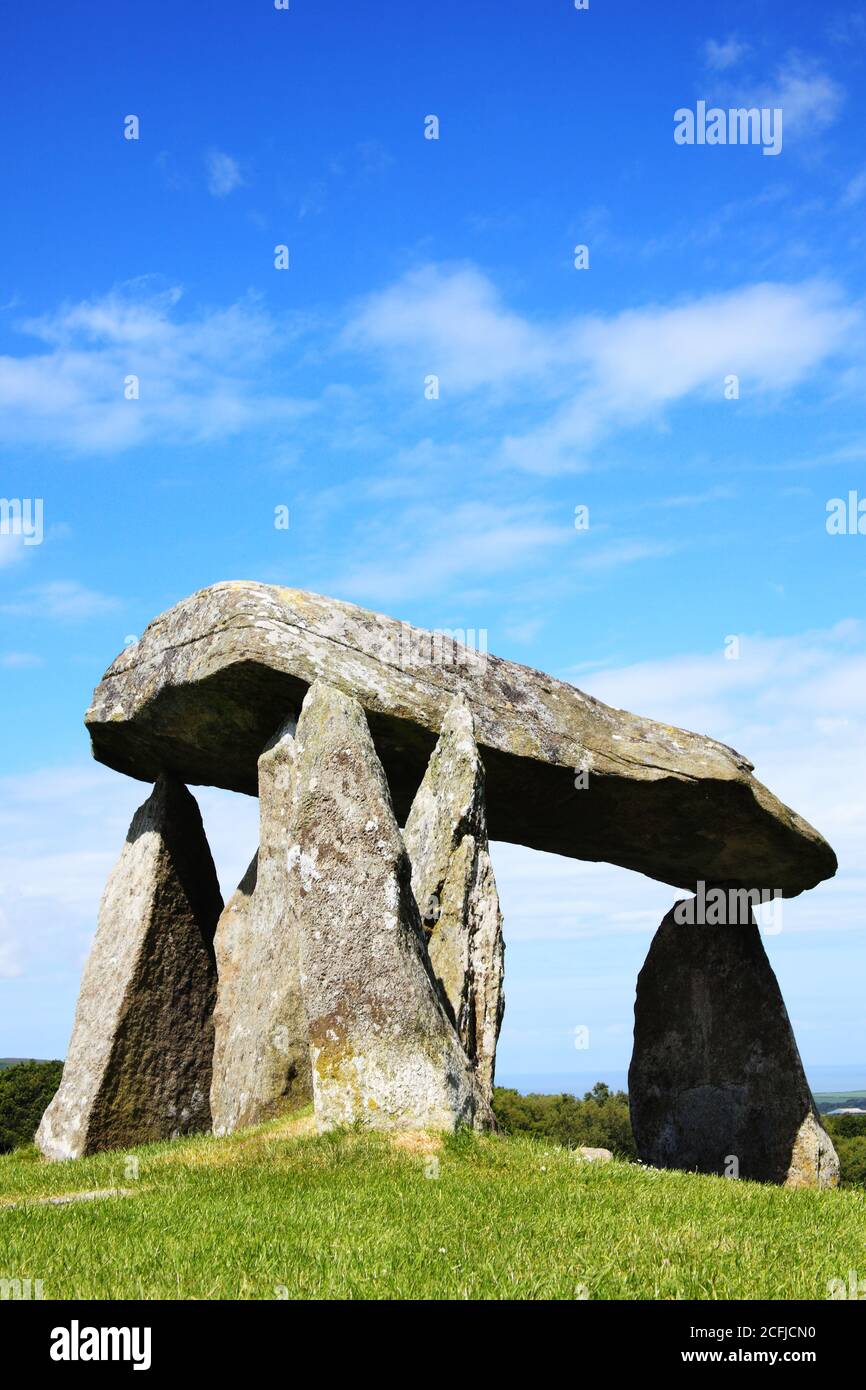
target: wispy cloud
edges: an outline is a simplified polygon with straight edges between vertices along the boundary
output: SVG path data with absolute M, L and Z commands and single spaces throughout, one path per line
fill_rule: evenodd
M 723 85 L 713 98 L 721 104 L 740 107 L 781 108 L 783 112 L 783 132 L 786 143 L 791 136 L 801 139 L 815 136 L 833 124 L 839 116 L 846 98 L 845 88 L 826 69 L 819 60 L 792 50 L 785 55 L 769 78 L 745 75 L 734 84 Z
M 43 662 L 43 658 L 34 653 L 22 651 L 9 651 L 0 654 L 0 665 L 5 669 L 15 670 L 20 669 L 30 669 L 41 666 Z
M 847 184 L 842 199 L 842 206 L 846 208 L 859 205 L 866 196 L 866 169 L 863 169 L 851 178 Z
M 815 281 L 792 285 L 764 283 L 667 306 L 650 305 L 606 317 L 586 315 L 552 323 L 530 321 L 507 307 L 488 278 L 475 268 L 430 266 L 414 271 L 365 302 L 352 318 L 342 339 L 347 347 L 379 354 L 403 378 L 438 374 L 443 394 L 456 396 L 485 390 L 509 422 L 527 415 L 536 417 L 531 429 L 504 432 L 498 461 L 533 472 L 550 473 L 580 466 L 590 449 L 615 430 L 632 428 L 688 397 L 722 400 L 726 375 L 736 374 L 752 395 L 788 391 L 849 342 L 858 315 L 833 286 Z
M 75 581 L 54 581 L 29 588 L 18 598 L 0 605 L 0 611 L 9 615 L 77 622 L 117 610 L 121 605 L 120 600 L 89 589 Z
M 252 298 L 221 309 L 206 310 L 185 317 L 180 313 L 181 289 L 156 291 L 147 280 L 131 282 L 102 297 L 65 305 L 53 313 L 22 322 L 19 329 L 44 345 L 46 350 L 22 356 L 0 356 L 0 408 L 6 441 L 58 444 L 67 449 L 103 451 L 121 449 L 160 439 L 177 443 L 204 442 L 280 424 L 287 425 L 310 412 L 312 403 L 292 399 L 261 384 L 262 368 L 270 369 L 278 350 L 292 339 L 289 323 L 278 323 Z
M 224 152 L 212 148 L 206 155 L 206 167 L 208 188 L 213 197 L 223 198 L 239 187 L 243 186 L 245 181 L 242 175 L 240 167 L 236 159 Z
M 323 591 L 382 602 L 428 597 L 446 590 L 452 583 L 473 584 L 522 567 L 539 554 L 549 554 L 551 548 L 568 544 L 574 535 L 565 526 L 549 523 L 536 507 L 504 508 L 474 503 L 461 505 L 448 514 L 446 523 L 439 508 L 416 507 L 405 512 L 396 528 L 392 519 L 381 536 L 368 526 L 366 550 L 386 558 L 362 561 L 323 581 Z
M 725 70 L 737 65 L 751 52 L 749 45 L 732 35 L 722 41 L 711 39 L 707 41 L 704 47 L 704 58 L 708 67 L 717 70 Z

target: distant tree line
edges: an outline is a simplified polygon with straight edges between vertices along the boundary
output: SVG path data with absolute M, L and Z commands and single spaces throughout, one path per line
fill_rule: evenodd
M 600 1081 L 580 1099 L 568 1093 L 553 1095 L 535 1094 L 523 1095 L 513 1089 L 495 1088 L 494 1109 L 501 1130 L 506 1133 L 521 1132 L 548 1138 L 567 1148 L 586 1146 L 608 1148 L 618 1157 L 634 1160 L 637 1156 L 630 1122 L 627 1093 L 613 1090 Z M 843 1186 L 866 1186 L 866 1115 L 822 1116 L 822 1121 L 831 1137 L 840 1159 Z
M 548 1095 L 538 1094 L 522 1095 L 514 1089 L 494 1088 L 494 1109 L 500 1129 L 506 1133 L 522 1132 L 547 1137 L 566 1148 L 575 1148 L 584 1146 L 608 1148 L 617 1156 L 634 1160 L 637 1156 L 630 1122 L 627 1093 L 621 1091 L 613 1092 L 605 1083 L 599 1082 L 580 1099 L 570 1094 Z

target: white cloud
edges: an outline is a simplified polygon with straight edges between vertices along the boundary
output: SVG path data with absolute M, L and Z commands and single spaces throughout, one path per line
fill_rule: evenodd
M 71 621 L 78 621 L 113 611 L 120 607 L 120 600 L 89 589 L 75 581 L 53 581 L 26 589 L 18 598 L 0 605 L 0 611 L 15 616 L 23 616 Z
M 842 206 L 846 208 L 859 205 L 866 196 L 866 169 L 863 169 L 850 179 L 847 185 L 842 198 Z
M 26 557 L 27 549 L 24 536 L 13 532 L 0 532 L 0 568 L 14 565 Z
M 212 148 L 206 155 L 206 162 L 208 189 L 213 196 L 221 198 L 226 196 L 237 188 L 243 186 L 244 182 L 238 162 L 231 156 L 224 152 Z
M 704 57 L 708 66 L 716 70 L 725 70 L 737 65 L 750 53 L 750 46 L 733 36 L 729 36 L 726 40 L 722 41 L 711 39 L 707 41 L 704 47 Z
M 539 374 L 554 366 L 561 353 L 550 330 L 538 329 L 504 306 L 492 283 L 475 267 L 444 268 L 431 265 L 411 271 L 390 288 L 368 297 L 351 319 L 342 337 L 346 346 L 385 352 L 394 361 L 421 376 L 431 373 L 439 375 L 443 391 L 466 391 Z
M 786 141 L 790 136 L 807 137 L 820 133 L 835 122 L 846 99 L 845 89 L 814 59 L 793 51 L 786 55 L 770 79 L 762 82 L 743 83 L 718 94 L 719 104 L 735 106 L 781 108 L 783 112 L 783 136 Z
M 252 299 L 184 318 L 179 315 L 180 289 L 155 292 L 147 281 L 136 281 L 97 299 L 66 305 L 53 313 L 25 321 L 18 328 L 45 346 L 43 351 L 24 356 L 0 356 L 0 401 L 4 435 L 8 441 L 45 443 L 81 450 L 117 450 L 160 439 L 177 443 L 204 442 L 275 424 L 286 426 L 312 410 L 312 405 L 269 392 L 260 379 L 291 335 L 288 324 L 279 324 Z M 138 377 L 138 399 L 126 399 L 129 377 Z
M 817 280 L 793 285 L 762 283 L 669 306 L 651 305 L 609 316 L 585 315 L 554 323 L 530 322 L 506 307 L 490 282 L 477 269 L 430 267 L 410 274 L 381 293 L 371 296 L 351 320 L 343 339 L 347 346 L 381 353 L 395 371 L 420 381 L 428 373 L 439 374 L 443 393 L 457 396 L 484 390 L 503 406 L 510 421 L 528 413 L 537 419 L 527 430 L 505 434 L 498 461 L 533 472 L 552 473 L 585 464 L 587 451 L 612 432 L 661 417 L 667 408 L 691 397 L 722 402 L 725 376 L 736 373 L 753 396 L 790 390 L 849 343 L 859 317 L 832 285 Z
M 6 669 L 29 669 L 43 665 L 43 659 L 34 653 L 19 651 L 8 651 L 0 655 L 0 666 Z
M 415 508 L 403 514 L 398 527 L 390 517 L 386 530 L 379 534 L 369 522 L 365 550 L 376 556 L 387 556 L 362 562 L 321 582 L 321 591 L 363 596 L 372 601 L 405 600 L 432 594 L 451 583 L 492 578 L 572 540 L 573 534 L 565 525 L 550 524 L 536 508 L 504 508 L 473 503 L 460 506 L 444 515 L 441 507 Z M 464 621 L 463 626 L 484 626 L 470 614 Z M 443 620 L 441 627 L 455 626 Z

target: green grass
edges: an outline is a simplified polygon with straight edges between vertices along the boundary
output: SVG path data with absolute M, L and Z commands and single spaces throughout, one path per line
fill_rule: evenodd
M 583 1294 L 599 1299 L 825 1298 L 829 1279 L 865 1272 L 866 1191 L 816 1193 L 643 1168 L 629 1163 L 581 1164 L 568 1152 L 538 1138 L 457 1136 L 440 1147 L 438 1179 L 424 1176 L 431 1143 L 419 1140 L 414 1149 L 398 1148 L 386 1136 L 352 1131 L 316 1137 L 307 1119 L 295 1115 L 227 1139 L 203 1137 L 138 1149 L 139 1178 L 130 1178 L 124 1154 L 106 1154 L 66 1164 L 47 1165 L 31 1148 L 0 1158 L 0 1277 L 42 1279 L 45 1298 L 231 1299 L 318 1298 L 572 1299 Z M 27 1205 L 43 1195 L 119 1187 L 131 1188 L 134 1195 L 61 1206 Z

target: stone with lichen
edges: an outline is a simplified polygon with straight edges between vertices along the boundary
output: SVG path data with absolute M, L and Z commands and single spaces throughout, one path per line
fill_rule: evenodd
M 440 995 L 430 966 L 411 884 L 411 871 L 386 782 L 360 703 L 320 680 L 312 685 L 303 705 L 297 729 L 295 798 L 289 863 L 296 880 L 299 906 L 301 977 L 309 1030 L 316 1121 L 320 1129 L 358 1122 L 375 1128 L 454 1131 L 458 1126 L 490 1127 L 493 1119 Z
M 72 1036 L 59 1089 L 41 1120 L 36 1144 L 49 1159 L 66 1159 L 208 1130 L 216 979 L 212 937 L 223 904 L 197 804 L 184 785 L 162 776 L 133 818 L 121 856 L 110 876 L 101 903 L 95 940 L 83 975 Z
M 723 925 L 695 925 L 677 920 L 675 907 L 660 925 L 638 978 L 635 1012 L 634 1048 L 629 1074 L 629 1097 L 633 1131 L 640 1159 L 656 1167 L 672 1167 L 801 1187 L 830 1188 L 839 1181 L 839 1162 L 830 1139 L 820 1124 L 779 987 L 750 908 L 743 923 L 733 920 Z
M 504 948 L 501 911 L 488 845 L 483 768 L 475 739 L 472 712 L 462 700 L 455 700 L 445 717 L 442 731 L 406 823 L 404 837 L 412 868 L 412 884 L 426 933 L 430 963 L 450 1003 L 458 1032 L 486 1097 L 492 1100 L 496 1045 L 503 1015 Z
M 260 847 L 235 894 L 226 906 L 217 927 L 215 945 L 219 979 L 211 1102 L 214 1132 L 222 1135 L 269 1118 L 282 1104 L 301 1103 L 311 1097 L 308 1034 L 300 987 L 295 883 L 288 871 L 289 826 L 292 812 L 294 719 L 290 719 L 269 742 L 258 761 L 260 824 Z

